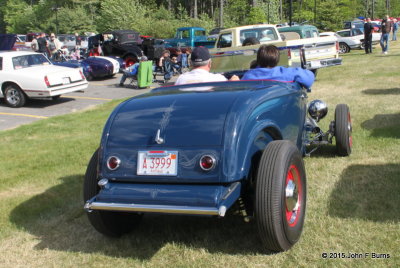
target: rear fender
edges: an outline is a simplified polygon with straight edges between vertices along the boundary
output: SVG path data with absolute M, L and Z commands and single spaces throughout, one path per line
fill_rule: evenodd
M 257 164 L 263 151 L 269 142 L 282 139 L 281 129 L 272 121 L 266 120 L 261 122 L 248 132 L 243 132 L 237 139 L 233 141 L 230 148 L 225 148 L 224 157 L 224 176 L 228 182 L 243 180 L 248 178 L 252 167 Z

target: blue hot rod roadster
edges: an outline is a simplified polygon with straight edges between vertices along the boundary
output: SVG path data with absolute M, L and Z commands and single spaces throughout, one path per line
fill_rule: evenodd
M 131 230 L 140 220 L 144 213 L 207 215 L 223 217 L 228 212 L 237 209 L 246 221 L 256 220 L 259 235 L 266 249 L 277 252 L 287 250 L 299 240 L 303 228 L 306 206 L 306 175 L 302 157 L 313 151 L 320 145 L 332 143 L 335 137 L 337 150 L 340 155 L 350 155 L 352 146 L 351 121 L 348 105 L 341 104 L 336 107 L 335 118 L 326 132 L 322 132 L 316 123 L 327 114 L 327 107 L 324 102 L 317 100 L 307 104 L 307 90 L 294 83 L 285 83 L 273 81 L 238 81 L 232 82 L 207 83 L 157 88 L 146 94 L 132 98 L 120 104 L 111 114 L 105 126 L 99 149 L 92 156 L 85 175 L 84 188 L 85 207 L 89 220 L 96 230 L 108 236 L 119 236 Z

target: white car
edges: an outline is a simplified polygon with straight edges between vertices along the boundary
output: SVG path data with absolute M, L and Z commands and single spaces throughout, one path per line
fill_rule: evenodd
M 363 29 L 361 28 L 353 28 L 351 29 L 347 29 L 339 31 L 335 32 L 337 33 L 331 32 L 326 32 L 320 33 L 320 37 L 327 36 L 336 36 L 338 40 L 339 44 L 339 53 L 342 53 L 341 54 L 350 52 L 351 49 L 364 49 L 364 36 Z M 372 44 L 374 45 L 378 43 L 380 39 L 380 34 L 378 33 L 373 33 L 372 36 Z
M 0 97 L 3 97 L 7 105 L 11 107 L 20 107 L 24 105 L 28 98 L 56 99 L 62 95 L 71 92 L 84 90 L 88 87 L 88 83 L 80 68 L 71 68 L 53 65 L 43 54 L 25 51 L 5 51 L 0 53 Z

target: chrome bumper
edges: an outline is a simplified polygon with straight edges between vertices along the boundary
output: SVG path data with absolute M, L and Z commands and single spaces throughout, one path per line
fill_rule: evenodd
M 163 213 L 170 214 L 207 215 L 224 217 L 227 211 L 240 196 L 241 186 L 241 182 L 235 182 L 229 185 L 178 185 L 156 184 L 139 184 L 119 183 L 109 182 L 106 178 L 99 181 L 101 189 L 99 193 L 85 203 L 84 209 L 89 212 L 96 210 L 110 211 L 131 212 Z
M 203 215 L 211 215 L 224 217 L 227 209 L 225 206 L 221 206 L 217 209 L 218 208 L 198 207 L 175 206 L 161 205 L 149 205 L 133 204 L 115 203 L 111 203 L 97 202 L 93 199 L 86 202 L 84 209 L 89 212 L 93 210 L 119 211 L 126 212 L 139 212 L 162 213 L 180 214 Z
M 331 58 L 333 59 L 329 59 L 313 60 L 307 61 L 306 65 L 306 69 L 313 70 L 311 69 L 316 69 L 333 66 L 340 65 L 342 64 L 342 58 Z

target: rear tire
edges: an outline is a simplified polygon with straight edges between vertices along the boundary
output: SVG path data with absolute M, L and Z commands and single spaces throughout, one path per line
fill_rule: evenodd
M 269 250 L 277 252 L 288 250 L 299 240 L 303 228 L 305 215 L 306 203 L 306 176 L 302 157 L 296 146 L 288 141 L 272 141 L 267 146 L 262 155 L 259 165 L 256 184 L 255 215 L 256 220 L 260 237 L 265 247 Z
M 27 98 L 25 94 L 17 85 L 13 84 L 8 86 L 7 86 L 4 91 L 4 99 L 7 105 L 14 108 L 18 108 L 24 106 L 26 102 Z
M 349 53 L 350 51 L 350 47 L 345 43 L 339 43 L 339 53 L 342 54 Z
M 118 212 L 93 210 L 93 211 L 87 213 L 88 218 L 93 227 L 99 232 L 107 236 L 118 237 L 122 235 L 131 231 L 140 220 L 143 214 Z M 83 194 L 84 202 L 92 198 L 98 194 L 100 190 L 100 188 L 97 183 L 98 183 L 98 151 L 97 149 L 91 158 L 89 163 L 85 174 Z
M 338 155 L 343 156 L 350 156 L 352 149 L 352 125 L 350 111 L 348 105 L 344 104 L 337 104 L 335 111 L 335 131 L 336 147 Z

